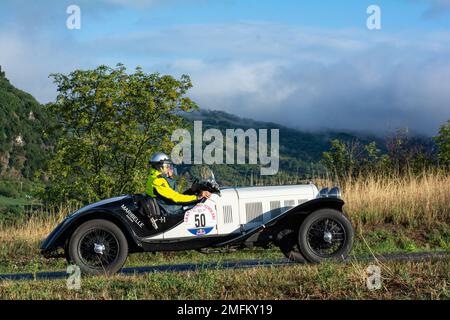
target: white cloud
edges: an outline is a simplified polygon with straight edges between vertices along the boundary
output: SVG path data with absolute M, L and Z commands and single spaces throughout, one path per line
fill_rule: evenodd
M 192 76 L 194 87 L 190 93 L 202 108 L 221 109 L 255 119 L 273 121 L 292 126 L 308 129 L 331 128 L 384 131 L 405 125 L 421 133 L 434 134 L 439 125 L 450 117 L 450 54 L 449 33 L 397 34 L 376 33 L 354 30 L 332 30 L 256 22 L 230 24 L 182 25 L 146 32 L 118 34 L 87 41 L 77 41 L 73 38 L 27 38 L 22 34 L 0 33 L 0 63 L 14 83 L 38 97 L 41 102 L 55 97 L 54 87 L 47 77 L 50 72 L 68 72 L 77 68 L 90 68 L 100 64 L 124 63 L 131 68 L 141 64 L 147 72 L 158 71 L 175 75 L 186 73 Z

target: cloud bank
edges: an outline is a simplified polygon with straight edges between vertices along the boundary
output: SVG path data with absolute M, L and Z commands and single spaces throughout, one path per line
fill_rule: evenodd
M 169 73 L 177 76 L 185 73 L 191 76 L 194 86 L 190 94 L 202 108 L 223 110 L 242 116 L 261 120 L 278 122 L 288 126 L 310 130 L 327 129 L 361 130 L 382 133 L 401 127 L 407 127 L 416 132 L 431 135 L 450 117 L 450 32 L 420 34 L 372 32 L 366 30 L 309 28 L 282 24 L 259 22 L 242 22 L 238 23 L 218 24 L 175 25 L 137 32 L 120 32 L 109 35 L 97 35 L 83 38 L 69 32 L 49 35 L 43 32 L 0 31 L 0 64 L 14 84 L 36 96 L 42 102 L 53 100 L 56 95 L 55 88 L 48 77 L 51 72 L 69 72 L 77 68 L 92 68 L 100 64 L 114 65 L 121 61 L 131 68 L 141 64 L 147 72 Z M 150 5 L 155 1 L 135 1 L 137 5 Z M 103 0 L 121 4 L 122 0 Z

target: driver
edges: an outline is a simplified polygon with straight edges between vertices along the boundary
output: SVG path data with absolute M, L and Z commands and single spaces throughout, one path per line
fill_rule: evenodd
M 198 195 L 191 195 L 183 194 L 178 192 L 176 182 L 173 178 L 176 173 L 176 169 L 174 169 L 173 164 L 169 157 L 166 154 L 158 152 L 158 153 L 153 154 L 148 163 L 151 165 L 150 174 L 146 184 L 146 194 L 155 199 L 161 209 L 168 215 L 175 215 L 183 212 L 183 206 L 195 203 L 204 198 L 209 198 L 212 194 L 207 191 L 201 191 Z

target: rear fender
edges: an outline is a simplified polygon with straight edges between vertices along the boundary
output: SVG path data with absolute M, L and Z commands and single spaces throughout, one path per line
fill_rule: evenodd
M 66 217 L 49 235 L 43 242 L 40 247 L 42 254 L 45 255 L 61 247 L 64 247 L 72 234 L 80 225 L 87 221 L 95 219 L 104 219 L 113 222 L 121 229 L 128 241 L 130 253 L 142 250 L 140 241 L 133 230 L 123 216 L 110 211 L 97 208 L 90 211 L 84 212 Z

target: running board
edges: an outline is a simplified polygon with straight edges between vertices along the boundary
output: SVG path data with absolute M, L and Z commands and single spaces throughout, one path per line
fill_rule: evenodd
M 224 242 L 219 243 L 213 246 L 214 247 L 219 247 L 224 246 L 231 245 L 237 242 L 241 242 L 248 238 L 254 234 L 263 230 L 267 227 L 266 226 L 264 223 L 256 228 L 248 232 L 231 239 Z

